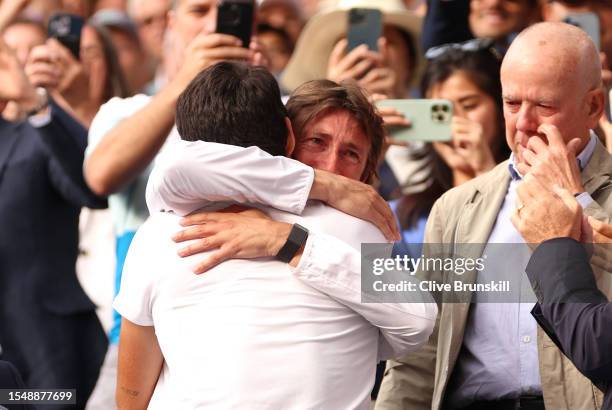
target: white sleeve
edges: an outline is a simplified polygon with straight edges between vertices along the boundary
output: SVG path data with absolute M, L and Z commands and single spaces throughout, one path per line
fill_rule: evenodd
M 384 360 L 401 356 L 420 347 L 427 341 L 433 330 L 437 314 L 437 305 L 427 293 L 422 297 L 430 303 L 390 303 L 371 300 L 367 303 L 362 302 L 362 298 L 368 298 L 361 291 L 361 253 L 340 240 L 332 236 L 311 231 L 298 266 L 292 270 L 296 277 L 310 286 L 324 293 L 353 310 L 379 329 L 381 336 L 379 340 L 379 359 Z
M 155 282 L 160 268 L 158 258 L 161 254 L 151 247 L 151 241 L 155 236 L 148 228 L 150 219 L 138 230 L 131 243 L 124 264 L 119 292 L 113 301 L 113 308 L 123 317 L 140 326 L 153 326 L 152 304 Z
M 180 216 L 184 216 L 213 202 L 231 201 L 239 203 L 261 204 L 295 214 L 301 214 L 308 199 L 314 178 L 314 169 L 290 158 L 272 156 L 257 147 L 247 148 L 201 141 L 189 142 L 180 140 L 172 143 L 158 156 L 148 182 L 146 193 L 147 203 L 150 213 L 161 211 L 172 211 Z

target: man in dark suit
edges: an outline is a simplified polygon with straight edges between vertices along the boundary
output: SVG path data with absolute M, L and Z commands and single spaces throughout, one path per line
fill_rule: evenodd
M 609 271 L 612 260 L 612 226 L 591 217 L 584 218 L 581 204 L 575 199 L 581 193 L 572 193 L 557 186 L 555 181 L 571 177 L 569 170 L 554 166 L 549 162 L 545 172 L 528 173 L 518 190 L 517 209 L 513 217 L 513 222 L 527 243 L 538 245 L 532 255 L 526 271 L 538 300 L 531 313 L 551 339 L 582 373 L 605 393 L 602 409 L 612 409 L 612 304 L 600 289 L 606 290 L 604 277 L 596 278 L 591 267 L 591 262 Z M 545 164 L 547 147 L 543 147 L 542 151 L 533 154 L 532 164 Z M 579 242 L 593 243 L 593 261 L 583 244 Z M 605 190 L 612 191 L 609 185 Z
M 95 383 L 106 348 L 106 339 L 95 312 L 95 307 L 80 287 L 75 272 L 75 264 L 78 252 L 78 217 L 82 206 L 101 208 L 105 206 L 105 201 L 91 193 L 83 179 L 82 164 L 87 138 L 86 130 L 45 96 L 44 90 L 35 90 L 27 79 L 14 54 L 4 43 L 0 42 L 0 113 L 9 101 L 16 101 L 30 114 L 27 121 L 12 124 L 0 119 L 0 240 L 0 342 L 2 358 L 13 363 L 21 373 L 28 388 L 54 388 L 77 389 L 77 407 L 83 407 Z

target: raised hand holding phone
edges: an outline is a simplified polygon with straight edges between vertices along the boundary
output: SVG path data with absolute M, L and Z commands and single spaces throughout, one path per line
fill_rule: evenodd
M 249 48 L 253 31 L 255 5 L 253 0 L 220 0 L 218 8 L 216 28 L 216 32 L 219 33 L 231 35 L 241 40 L 242 47 Z

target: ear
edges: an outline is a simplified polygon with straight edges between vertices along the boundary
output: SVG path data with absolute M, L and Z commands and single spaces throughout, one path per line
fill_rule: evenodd
M 285 117 L 285 121 L 288 131 L 286 146 L 286 155 L 287 157 L 291 157 L 295 148 L 296 142 L 294 133 L 292 127 L 292 125 L 288 117 Z
M 604 115 L 605 105 L 605 96 L 604 92 L 602 88 L 598 88 L 594 90 L 591 90 L 587 95 L 588 121 L 589 129 L 593 129 L 596 128 L 602 115 Z

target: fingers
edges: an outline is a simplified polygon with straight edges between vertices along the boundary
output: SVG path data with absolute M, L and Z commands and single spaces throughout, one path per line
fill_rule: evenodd
M 588 218 L 589 225 L 593 228 L 593 230 L 597 233 L 607 238 L 609 242 L 612 242 L 612 225 L 605 223 L 594 218 L 590 216 Z
M 242 41 L 238 38 L 234 36 L 226 34 L 218 33 L 208 33 L 202 32 L 195 37 L 190 44 L 188 48 L 213 48 L 226 46 L 229 47 L 242 47 Z
M 227 223 L 231 222 L 234 218 L 234 212 L 240 212 L 243 208 L 236 206 L 235 208 L 231 207 L 229 209 L 215 212 L 204 211 L 189 215 L 181 219 L 179 223 L 180 225 L 185 227 L 202 224 Z M 244 208 L 245 211 L 248 208 Z
M 537 154 L 548 151 L 548 147 L 540 137 L 535 136 L 528 139 L 527 148 L 532 151 L 536 154 Z M 543 128 L 542 127 L 541 125 L 539 129 Z M 549 140 L 548 139 L 550 145 L 550 138 Z
M 532 184 L 527 181 L 527 175 L 524 181 L 517 186 L 517 200 L 516 202 L 517 208 L 521 208 L 523 204 L 529 203 L 535 199 L 534 194 L 535 189 L 533 189 L 534 185 L 531 185 L 537 183 L 533 178 L 530 180 Z
M 77 61 L 70 50 L 54 38 L 52 38 L 46 41 L 49 46 L 51 51 L 55 58 L 63 61 L 68 64 L 73 64 L 77 63 Z
M 368 71 L 359 82 L 359 85 L 372 93 L 392 93 L 395 82 L 395 73 L 391 69 L 384 67 L 377 67 L 379 68 L 374 68 Z
M 182 226 L 188 226 L 206 223 L 207 222 L 212 222 L 216 216 L 214 212 L 199 212 L 194 214 L 189 215 L 181 219 L 179 223 Z
M 385 200 L 376 193 L 376 198 L 373 203 L 373 206 L 377 214 L 375 223 L 383 233 L 388 240 L 396 241 L 401 239 L 399 230 L 395 216 L 388 204 Z
M 230 239 L 225 237 L 221 234 L 217 234 L 205 238 L 199 239 L 188 245 L 178 250 L 178 255 L 182 257 L 186 257 L 216 249 L 220 248 L 224 244 Z
M 518 172 L 522 175 L 527 175 L 529 172 L 531 168 L 528 164 L 524 163 L 518 163 L 520 164 L 516 164 L 515 166 Z
M 381 107 L 377 109 L 379 114 L 383 119 L 384 125 L 394 127 L 409 127 L 411 124 L 409 120 L 405 117 L 403 113 L 399 111 L 392 107 Z
M 337 61 L 337 67 L 339 72 L 344 72 L 348 71 L 351 67 L 355 66 L 358 62 L 364 59 L 368 49 L 366 45 L 362 45 L 352 50 L 347 54 L 343 55 L 341 59 Z
M 556 147 L 561 149 L 565 149 L 566 145 L 561 134 L 557 128 L 557 127 L 551 124 L 541 124 L 538 128 L 538 133 L 546 135 L 548 142 L 549 147 Z M 535 139 L 538 141 L 545 145 L 541 139 L 536 137 L 529 140 L 529 144 Z M 538 147 L 541 148 L 541 144 L 538 143 Z
M 391 137 L 387 137 L 385 140 L 385 144 L 389 146 L 393 145 L 394 146 L 405 147 L 409 147 L 410 145 L 411 144 L 407 141 L 405 141 L 397 139 Z
M 361 59 L 355 64 L 351 66 L 352 67 L 343 72 L 345 73 L 339 78 L 342 80 L 353 79 L 357 79 L 365 76 L 368 72 L 374 65 L 374 62 L 370 59 Z
M 31 51 L 28 57 L 28 63 L 43 62 L 52 63 L 55 59 L 49 46 L 45 44 L 46 45 L 35 46 Z
M 555 184 L 553 187 L 553 192 L 563 201 L 566 206 L 574 212 L 581 212 L 581 208 L 582 209 L 580 205 L 576 199 L 573 194 L 572 194 L 566 189 L 564 189 Z
M 251 59 L 252 55 L 250 50 L 244 48 L 238 47 L 224 47 L 220 46 L 206 50 L 205 57 L 210 60 L 216 60 L 220 61 L 225 60 L 230 60 L 247 61 Z
M 528 149 L 524 149 L 522 152 L 523 158 L 525 163 L 531 167 L 532 166 L 536 165 L 538 162 L 538 158 L 536 154 L 532 151 Z
M 378 41 L 378 45 L 381 62 L 385 65 L 388 65 L 389 57 L 389 48 L 387 39 L 383 37 L 380 37 Z
M 348 41 L 345 39 L 341 39 L 334 47 L 330 55 L 329 60 L 329 64 L 332 65 L 338 65 L 341 60 L 345 54 L 348 45 Z
M 172 238 L 173 241 L 179 243 L 191 240 L 202 239 L 206 237 L 214 235 L 222 230 L 221 224 L 213 223 L 205 223 L 191 226 L 180 231 L 175 234 Z
M 328 77 L 335 81 L 342 81 L 348 79 L 358 79 L 365 75 L 367 71 L 376 65 L 379 58 L 378 54 L 369 50 L 366 45 L 362 45 L 354 49 L 345 55 L 347 45 L 346 40 L 341 40 L 334 49 L 335 54 L 329 58 L 328 69 Z
M 204 260 L 193 267 L 192 270 L 195 274 L 202 274 L 234 256 L 232 248 L 222 248 L 217 251 L 213 253 Z

